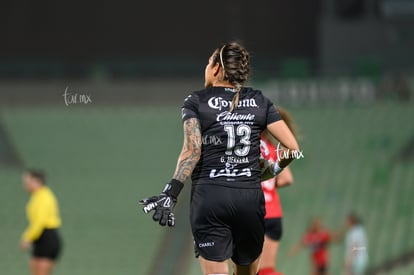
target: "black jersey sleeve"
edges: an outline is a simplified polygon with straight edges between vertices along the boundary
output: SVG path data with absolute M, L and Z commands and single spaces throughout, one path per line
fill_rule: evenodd
M 182 120 L 184 121 L 191 118 L 199 118 L 198 110 L 199 108 L 199 100 L 198 96 L 193 93 L 194 94 L 189 95 L 184 101 L 184 103 L 182 109 Z
M 267 100 L 268 103 L 267 108 L 267 119 L 266 124 L 268 125 L 274 122 L 278 121 L 282 119 L 281 116 L 273 104 L 270 100 Z

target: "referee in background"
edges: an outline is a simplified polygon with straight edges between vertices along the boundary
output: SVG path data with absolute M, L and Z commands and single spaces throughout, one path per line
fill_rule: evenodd
M 61 221 L 57 199 L 51 189 L 45 185 L 46 177 L 45 172 L 38 170 L 27 170 L 23 175 L 23 185 L 25 189 L 30 194 L 30 199 L 26 206 L 26 213 L 28 221 L 28 226 L 21 238 L 20 247 L 22 251 L 27 251 L 31 246 L 32 252 L 29 265 L 32 275 L 48 275 L 52 273 L 55 263 L 61 251 L 61 240 L 57 229 L 61 226 Z

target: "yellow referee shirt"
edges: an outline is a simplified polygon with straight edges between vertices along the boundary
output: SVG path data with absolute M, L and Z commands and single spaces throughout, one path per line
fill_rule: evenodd
M 46 186 L 42 186 L 41 188 L 37 190 L 32 193 L 29 201 L 26 207 L 26 212 L 29 224 L 22 236 L 22 239 L 29 242 L 32 242 L 38 239 L 41 235 L 44 229 L 55 229 L 61 227 L 61 221 L 57 199 L 51 189 Z

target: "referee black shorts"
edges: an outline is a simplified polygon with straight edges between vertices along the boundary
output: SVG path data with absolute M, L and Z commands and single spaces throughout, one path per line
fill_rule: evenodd
M 62 249 L 62 243 L 57 229 L 45 229 L 42 233 L 39 239 L 36 240 L 33 244 L 32 257 L 39 258 L 47 258 L 51 260 L 57 260 L 59 256 Z
M 265 235 L 269 238 L 275 241 L 279 241 L 281 239 L 283 231 L 282 222 L 282 218 L 268 218 L 270 219 L 265 219 Z
M 190 217 L 196 255 L 211 261 L 223 261 L 231 258 L 236 265 L 248 265 L 255 261 L 261 254 L 264 240 L 264 220 L 265 210 L 263 193 L 259 184 L 257 189 L 241 189 L 224 186 L 207 184 L 197 184 L 192 187 L 192 191 Z

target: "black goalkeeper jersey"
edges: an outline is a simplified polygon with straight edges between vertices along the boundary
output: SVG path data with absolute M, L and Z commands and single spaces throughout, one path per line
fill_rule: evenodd
M 192 173 L 193 184 L 217 184 L 242 188 L 260 188 L 261 169 L 259 164 L 260 148 L 260 136 L 266 126 L 281 119 L 279 114 L 270 100 L 263 95 L 261 91 L 245 88 L 240 91 L 240 98 L 238 106 L 230 114 L 229 110 L 235 92 L 232 88 L 218 87 L 212 87 L 204 90 L 194 92 L 185 99 L 182 111 L 182 119 L 196 118 L 200 121 L 202 138 L 202 151 L 200 160 Z

